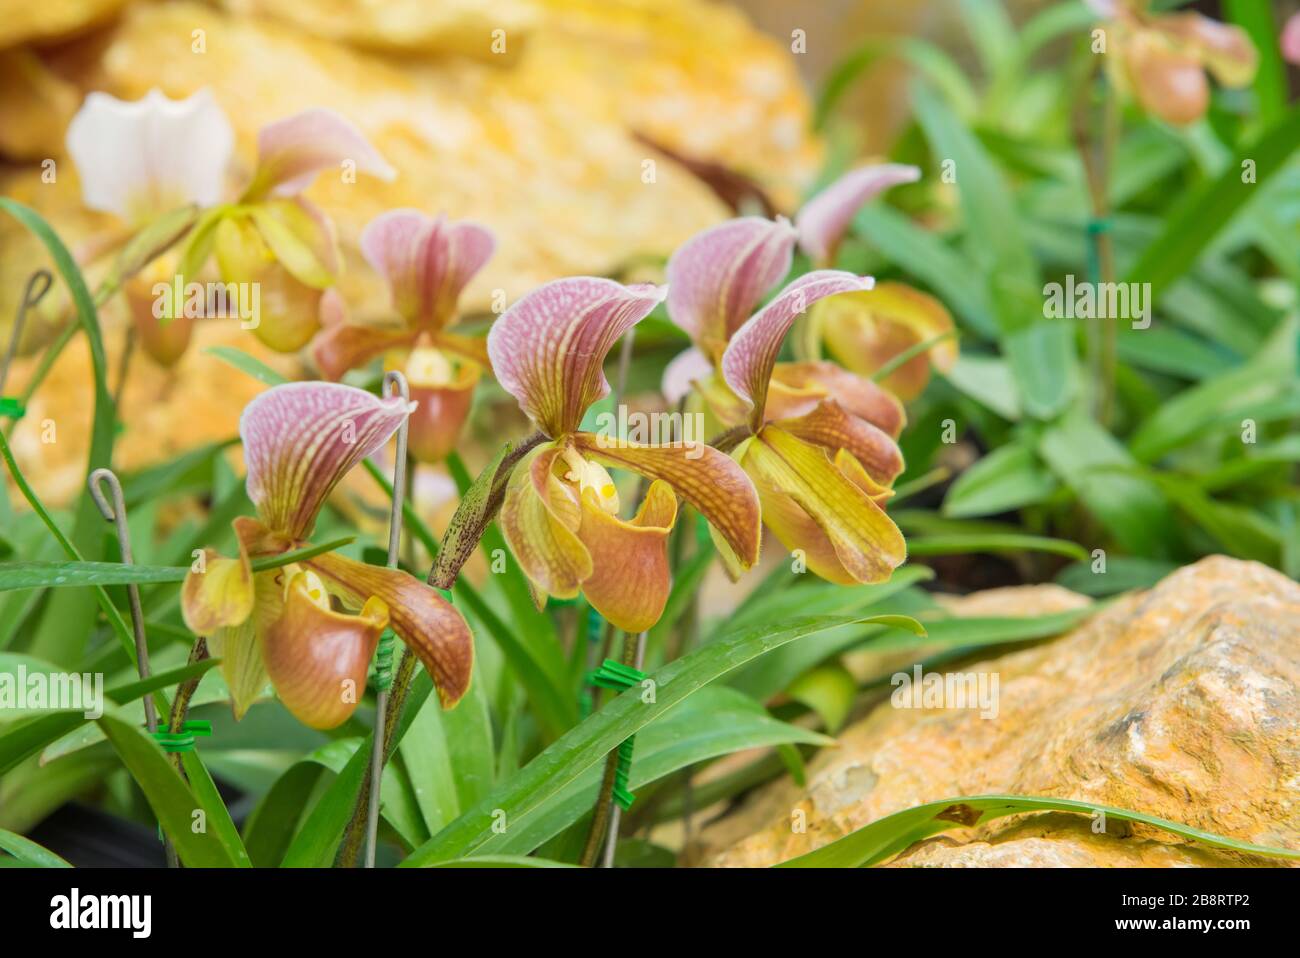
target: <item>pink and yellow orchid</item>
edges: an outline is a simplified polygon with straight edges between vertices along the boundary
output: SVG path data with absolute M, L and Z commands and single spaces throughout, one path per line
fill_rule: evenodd
M 226 174 L 235 143 L 229 122 L 207 89 L 175 102 L 155 88 L 138 101 L 126 102 L 100 92 L 90 93 L 69 126 L 66 138 L 68 151 L 79 172 L 84 206 L 116 216 L 129 231 L 137 234 L 173 210 L 192 204 L 203 208 L 219 202 L 225 190 Z M 155 285 L 170 282 L 179 257 L 171 253 L 158 258 L 125 283 L 124 290 L 135 329 L 145 352 L 161 365 L 170 367 L 184 352 L 191 337 L 193 318 L 180 314 L 164 321 L 155 313 Z
M 270 681 L 287 708 L 306 725 L 329 729 L 346 720 L 356 708 L 380 634 L 389 626 L 410 647 L 434 679 L 444 706 L 453 705 L 468 689 L 474 645 L 465 620 L 436 591 L 402 571 L 372 566 L 329 553 L 255 573 L 251 561 L 304 547 L 329 493 L 349 469 L 381 448 L 410 413 L 410 404 L 399 398 L 381 400 L 368 392 L 340 384 L 311 382 L 280 385 L 258 396 L 245 410 L 239 424 L 247 466 L 247 489 L 258 515 L 234 521 L 240 556 L 229 559 L 208 548 L 200 565 L 189 573 L 182 588 L 182 611 L 188 628 L 211 639 L 231 693 L 236 717 L 241 717 Z M 335 606 L 360 610 L 350 614 Z
M 882 380 L 885 388 L 904 401 L 917 397 L 927 385 L 931 365 L 946 372 L 958 358 L 951 315 L 936 298 L 899 282 L 881 282 L 871 289 L 830 297 L 813 305 L 795 348 L 797 354 L 816 359 L 824 352 L 846 369 L 861 376 L 871 376 L 897 356 L 931 341 L 934 345 L 902 363 Z M 897 164 L 868 165 L 846 173 L 805 203 L 796 217 L 799 244 L 817 268 L 832 266 L 842 238 L 858 209 L 890 187 L 919 180 L 918 167 Z
M 1107 42 L 1106 57 L 1107 74 L 1118 91 L 1133 96 L 1145 111 L 1173 125 L 1187 125 L 1205 116 L 1210 101 L 1206 70 L 1223 86 L 1242 89 L 1254 79 L 1259 57 L 1247 33 L 1238 26 L 1221 23 L 1196 12 L 1157 14 L 1149 12 L 1149 0 L 1086 0 L 1089 6 L 1106 21 Z
M 223 283 L 257 284 L 261 313 L 249 327 L 262 342 L 276 351 L 291 352 L 305 345 L 319 329 L 322 293 L 333 284 L 342 266 L 332 221 L 301 195 L 323 171 L 362 172 L 387 180 L 397 175 L 352 123 L 330 109 L 312 108 L 265 127 L 258 135 L 258 164 L 252 179 L 237 203 L 217 207 L 198 222 L 191 234 L 181 263 L 181 275 L 191 278 L 214 252 Z
M 837 270 L 816 270 L 794 280 L 752 317 L 749 311 L 788 271 L 796 234 L 787 222 L 744 217 L 703 232 L 675 252 L 668 265 L 670 315 L 697 343 L 698 355 L 671 370 L 675 384 L 690 376 L 697 393 L 720 424 L 749 433 L 732 454 L 759 490 L 764 521 L 786 548 L 803 551 L 810 569 L 833 583 L 885 581 L 906 556 L 902 535 L 880 506 L 904 465 L 895 440 L 905 420 L 900 402 L 878 386 L 825 361 L 776 363 L 781 344 L 796 319 L 815 303 L 829 297 L 871 290 L 874 281 Z M 734 576 L 741 568 L 724 543 L 717 543 Z
M 418 406 L 409 425 L 410 454 L 422 462 L 437 462 L 453 449 L 470 408 L 473 391 L 487 363 L 484 341 L 447 331 L 455 321 L 460 293 L 493 254 L 496 240 L 488 229 L 474 223 L 432 218 L 412 209 L 386 212 L 367 225 L 361 236 L 361 251 L 373 269 L 387 281 L 396 322 L 365 324 L 349 322 L 343 301 L 335 295 L 327 296 L 322 316 L 325 327 L 313 344 L 312 353 L 325 375 L 333 379 L 383 353 L 386 366 L 403 370 Z
M 536 599 L 574 597 L 581 590 L 593 607 L 620 630 L 641 632 L 659 620 L 671 588 L 666 548 L 681 496 L 705 517 L 737 566 L 747 568 L 758 559 L 761 508 L 747 475 L 727 455 L 704 445 L 648 445 L 579 431 L 586 408 L 610 392 L 601 366 L 614 343 L 664 299 L 663 289 L 649 285 L 623 286 L 607 279 L 580 277 L 554 281 L 521 298 L 493 326 L 486 342 L 496 376 L 549 440 L 531 451 L 513 470 L 500 518 L 509 546 L 535 588 Z M 640 507 L 631 520 L 619 519 L 619 496 L 605 466 L 629 469 L 652 481 Z

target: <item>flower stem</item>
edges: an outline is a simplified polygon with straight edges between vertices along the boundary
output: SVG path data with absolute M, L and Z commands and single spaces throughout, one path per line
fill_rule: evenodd
M 510 474 L 527 453 L 548 438 L 538 431 L 507 450 L 503 457 L 489 466 L 495 473 L 489 476 L 486 469 L 473 484 L 486 483 L 485 497 L 465 496 L 449 524 L 443 547 L 436 557 L 426 581 L 436 589 L 450 590 L 502 503 Z M 384 728 L 382 756 L 368 768 L 351 818 L 345 830 L 336 865 L 353 868 L 360 854 L 370 807 L 371 783 L 377 766 L 381 777 L 384 763 L 390 758 L 396 746 L 396 731 L 415 672 L 416 656 L 402 650 L 382 718 Z
M 605 851 L 602 867 L 612 867 L 621 813 L 621 809 L 613 805 L 613 795 L 619 752 L 617 747 L 607 755 L 605 768 L 589 833 L 579 862 L 582 867 L 592 867 L 603 845 Z M 636 633 L 625 633 L 622 657 L 622 664 L 640 668 L 644 656 L 646 632 Z

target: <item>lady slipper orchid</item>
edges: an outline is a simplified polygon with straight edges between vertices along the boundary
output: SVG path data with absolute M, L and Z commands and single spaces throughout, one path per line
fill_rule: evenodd
M 402 368 L 418 405 L 409 425 L 410 452 L 417 460 L 437 462 L 453 449 L 470 408 L 473 391 L 488 361 L 483 341 L 447 331 L 455 321 L 460 293 L 491 256 L 496 246 L 492 232 L 477 224 L 429 217 L 415 210 L 396 210 L 383 214 L 368 224 L 361 236 L 361 251 L 374 270 L 386 279 L 397 322 L 384 325 L 365 325 L 348 321 L 342 301 L 329 296 L 321 315 L 325 326 L 311 350 L 323 372 L 333 379 L 383 353 L 390 368 Z
M 904 362 L 882 381 L 885 388 L 905 401 L 920 395 L 928 381 L 931 364 L 943 371 L 950 370 L 958 355 L 953 338 L 938 339 L 955 330 L 951 315 L 937 299 L 899 282 L 878 283 L 873 289 L 826 298 L 813 306 L 796 345 L 796 353 L 817 359 L 823 350 L 844 368 L 863 376 L 871 376 L 901 353 L 939 339 L 930 348 Z M 799 245 L 817 266 L 830 266 L 846 229 L 861 206 L 892 186 L 918 181 L 921 172 L 916 166 L 881 164 L 862 167 L 848 172 L 805 203 L 796 217 Z
M 1149 12 L 1147 0 L 1085 0 L 1092 9 L 1107 20 L 1106 72 L 1118 91 L 1133 95 L 1144 110 L 1173 125 L 1187 125 L 1205 116 L 1210 101 L 1206 70 L 1222 85 L 1231 88 L 1244 88 L 1253 80 L 1258 64 L 1258 54 L 1243 28 L 1218 22 L 1195 12 L 1156 14 Z
M 362 172 L 390 181 L 396 174 L 351 122 L 331 110 L 315 107 L 272 124 L 258 132 L 258 168 L 238 203 L 218 207 L 196 225 L 182 260 L 182 273 L 193 276 L 214 251 L 223 283 L 255 284 L 259 291 L 259 315 L 248 325 L 262 342 L 276 351 L 291 352 L 305 345 L 317 332 L 323 291 L 332 286 L 342 266 L 332 221 L 300 195 L 325 169 Z
M 140 233 L 169 212 L 187 205 L 210 206 L 221 200 L 234 143 L 232 127 L 207 88 L 183 100 L 173 101 L 155 88 L 138 101 L 126 102 L 101 92 L 90 93 L 69 126 L 66 138 L 68 150 L 79 172 L 84 206 L 114 215 L 134 232 Z M 166 253 L 124 284 L 131 318 L 144 351 L 162 366 L 172 366 L 186 350 L 192 331 L 192 317 L 158 315 L 156 284 L 169 282 L 176 270 L 178 256 Z
M 732 454 L 758 488 L 764 521 L 786 548 L 802 551 L 812 572 L 836 583 L 885 581 L 906 556 L 904 539 L 879 504 L 891 494 L 889 487 L 904 466 L 895 440 L 905 420 L 900 402 L 880 387 L 826 361 L 776 363 L 781 344 L 797 317 L 824 298 L 870 290 L 874 281 L 840 271 L 817 269 L 791 282 L 759 312 L 747 315 L 759 299 L 784 276 L 796 237 L 787 223 L 748 218 L 727 222 L 696 237 L 673 254 L 668 267 L 670 316 L 696 339 L 699 357 L 674 361 L 672 389 L 692 375 L 695 390 L 721 424 L 749 433 Z M 717 351 L 717 336 L 727 336 L 717 364 L 706 366 L 702 359 Z M 741 567 L 723 543 L 717 543 L 733 576 Z
M 444 708 L 453 705 L 468 689 L 474 644 L 464 619 L 436 591 L 402 571 L 371 566 L 329 552 L 265 571 L 253 571 L 251 561 L 304 547 L 328 494 L 350 468 L 382 448 L 411 410 L 401 398 L 384 399 L 343 384 L 308 382 L 276 386 L 248 404 L 239 423 L 247 467 L 246 486 L 258 516 L 237 518 L 233 524 L 239 546 L 239 558 L 224 557 L 209 548 L 182 587 L 182 612 L 188 628 L 211 639 L 231 693 L 236 717 L 241 717 L 270 681 L 288 710 L 307 725 L 322 729 L 337 726 L 354 712 L 380 635 L 388 626 L 409 646 L 435 680 Z
M 704 515 L 738 566 L 748 568 L 758 559 L 761 514 L 755 490 L 741 468 L 723 452 L 697 444 L 651 445 L 578 431 L 585 410 L 610 391 L 601 366 L 614 343 L 664 299 L 663 289 L 648 285 L 623 286 L 607 279 L 580 277 L 552 281 L 522 298 L 494 322 L 486 343 L 496 377 L 549 439 L 522 459 L 511 476 L 500 516 L 507 541 L 542 602 L 548 594 L 567 599 L 582 591 L 593 607 L 618 628 L 634 633 L 651 627 L 661 616 L 671 586 L 665 545 L 676 516 L 678 495 Z M 644 500 L 631 520 L 621 519 L 619 494 L 605 467 L 626 468 L 651 480 Z

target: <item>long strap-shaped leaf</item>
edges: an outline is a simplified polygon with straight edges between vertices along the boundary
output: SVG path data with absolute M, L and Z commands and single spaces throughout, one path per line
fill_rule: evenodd
M 1090 815 L 1103 814 L 1108 818 L 1145 824 L 1218 848 L 1259 855 L 1300 860 L 1300 851 L 1257 845 L 1208 832 L 1144 813 L 1097 804 L 1058 798 L 1006 795 L 986 795 L 952 798 L 928 803 L 888 815 L 814 851 L 782 863 L 776 867 L 862 867 L 881 862 L 929 836 L 959 826 L 969 827 L 1013 814 L 1040 811 L 1066 811 Z

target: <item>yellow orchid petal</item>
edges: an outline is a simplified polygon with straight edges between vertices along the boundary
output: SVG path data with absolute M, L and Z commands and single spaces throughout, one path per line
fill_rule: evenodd
M 868 495 L 835 466 L 825 451 L 773 426 L 768 426 L 745 448 L 741 462 L 756 484 L 763 504 L 763 520 L 788 550 L 802 550 L 810 570 L 827 580 L 840 583 L 886 581 L 906 557 L 906 544 L 896 525 Z
M 952 317 L 939 300 L 901 283 L 881 282 L 870 290 L 827 298 L 813 305 L 810 322 L 820 334 L 829 356 L 850 371 L 861 376 L 870 376 L 900 353 L 954 329 Z M 955 339 L 950 337 L 937 343 L 924 353 L 909 360 L 885 377 L 881 385 L 904 400 L 916 398 L 928 382 L 930 364 L 942 371 L 950 370 L 957 358 L 958 351 Z
M 749 568 L 757 561 L 761 531 L 761 511 L 755 489 L 745 473 L 732 458 L 703 443 L 672 445 L 646 445 L 578 432 L 572 438 L 574 445 L 587 455 L 605 464 L 628 469 L 646 477 L 666 481 L 676 493 L 698 510 L 726 541 L 744 568 Z
M 283 570 L 277 569 L 253 574 L 254 603 L 252 614 L 238 625 L 220 628 L 209 635 L 209 644 L 213 655 L 221 659 L 221 671 L 230 692 L 235 719 L 241 719 L 251 706 L 263 694 L 269 680 L 262 655 L 261 642 L 268 630 L 279 619 L 283 606 Z
M 1175 38 L 1196 54 L 1218 82 L 1227 87 L 1240 88 L 1249 85 L 1253 80 L 1257 70 L 1259 57 L 1248 33 L 1239 26 L 1220 22 L 1195 12 L 1184 12 L 1154 18 L 1151 25 L 1167 35 Z
M 841 448 L 834 453 L 833 461 L 836 467 L 868 495 L 875 502 L 883 507 L 894 494 L 894 489 L 879 484 L 871 477 L 856 457 L 851 454 L 847 449 Z
M 434 589 L 405 572 L 362 563 L 331 553 L 325 553 L 305 561 L 303 565 L 320 575 L 332 592 L 343 597 L 353 606 L 364 606 L 376 597 L 387 606 L 390 627 L 419 659 L 435 682 L 444 709 L 453 706 L 469 688 L 473 663 L 473 639 L 469 627 L 459 612 Z
M 228 559 L 209 547 L 203 550 L 202 571 L 196 571 L 192 566 L 183 583 L 181 593 L 182 616 L 188 629 L 196 635 L 209 636 L 220 628 L 239 625 L 251 615 L 254 601 L 253 575 L 247 555 L 241 544 L 240 557 Z
M 237 293 L 245 290 L 245 302 L 252 307 L 240 320 L 260 340 L 270 348 L 282 352 L 293 352 L 305 345 L 319 329 L 319 314 L 322 294 L 320 289 L 301 282 L 279 261 L 259 230 L 248 217 L 228 216 L 220 221 L 215 234 L 215 252 L 222 281 Z
M 297 572 L 289 582 L 282 612 L 263 637 L 262 649 L 265 667 L 280 700 L 295 717 L 313 729 L 335 728 L 353 714 L 364 692 L 369 663 L 389 618 L 387 605 L 379 598 L 370 598 L 357 616 L 332 611 L 324 585 L 314 572 Z
M 779 420 L 776 424 L 784 431 L 808 442 L 824 448 L 833 454 L 842 449 L 847 449 L 865 469 L 875 482 L 883 486 L 890 486 L 904 468 L 902 453 L 893 439 L 886 433 L 870 423 L 850 414 L 835 399 L 825 399 L 804 416 Z
M 604 509 L 595 491 L 587 489 L 582 492 L 582 520 L 577 534 L 591 556 L 593 572 L 582 582 L 582 591 L 594 608 L 615 627 L 631 633 L 645 631 L 655 624 L 663 613 L 671 585 L 667 553 L 667 539 L 676 518 L 677 500 L 669 485 L 660 479 L 651 484 L 636 516 L 625 522 Z
M 513 554 L 532 583 L 543 594 L 535 597 L 544 602 L 544 593 L 566 599 L 576 596 L 583 580 L 592 575 L 592 557 L 575 533 L 581 521 L 579 507 L 554 473 L 563 449 L 555 444 L 545 444 L 530 453 L 515 468 L 506 491 L 500 515 L 502 530 Z

